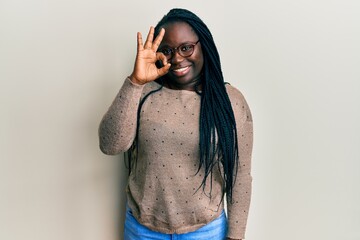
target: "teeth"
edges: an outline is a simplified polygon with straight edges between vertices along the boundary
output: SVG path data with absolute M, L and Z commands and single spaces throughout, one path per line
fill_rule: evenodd
M 184 71 L 189 67 L 183 67 L 185 68 L 174 69 L 175 72 L 180 72 Z

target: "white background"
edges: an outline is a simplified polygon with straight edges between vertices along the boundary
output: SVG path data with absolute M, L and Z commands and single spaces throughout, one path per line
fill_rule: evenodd
M 131 73 L 136 49 L 136 31 L 146 34 L 150 25 L 155 25 L 171 7 L 185 7 L 196 13 L 205 21 L 212 32 L 220 53 L 225 79 L 243 92 L 252 110 L 255 129 L 255 141 L 253 159 L 254 189 L 246 239 L 257 240 L 360 240 L 360 234 L 360 46 L 360 0 L 314 0 L 292 1 L 287 0 L 199 1 L 168 1 L 61 0 L 0 0 L 0 240 L 120 240 L 123 227 L 126 176 L 122 156 L 105 156 L 98 149 L 97 129 L 99 122 L 122 84 L 125 77 Z

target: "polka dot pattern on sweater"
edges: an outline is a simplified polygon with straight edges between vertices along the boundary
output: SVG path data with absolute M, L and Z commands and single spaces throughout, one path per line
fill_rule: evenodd
M 204 173 L 202 168 L 198 169 L 199 149 L 199 125 L 200 97 L 196 92 L 173 90 L 165 88 L 148 96 L 141 109 L 138 133 L 138 158 L 136 164 L 136 170 L 131 173 L 128 186 L 128 203 L 132 210 L 134 215 L 152 229 L 162 231 L 167 228 L 169 232 L 175 231 L 179 232 L 187 231 L 193 227 L 202 225 L 210 221 L 220 214 L 219 210 L 223 207 L 220 203 L 222 194 L 222 180 L 221 171 L 214 171 L 211 185 L 209 177 L 205 189 L 200 188 Z M 236 235 L 241 235 L 245 225 L 249 206 L 251 191 L 251 178 L 250 171 L 251 167 L 252 133 L 252 118 L 246 102 L 241 94 L 233 87 L 227 86 L 229 97 L 233 104 L 234 113 L 237 120 L 240 156 L 241 156 L 237 183 L 234 189 L 234 201 L 228 202 L 229 218 L 229 233 Z M 132 97 L 134 96 L 145 97 L 149 92 L 160 87 L 157 83 L 149 83 L 142 88 L 138 86 L 132 86 L 127 82 L 114 102 L 115 106 L 110 109 L 118 109 L 114 114 L 109 114 L 109 124 L 112 120 L 114 124 L 121 119 L 129 119 L 122 132 L 115 130 L 112 139 L 107 135 L 102 136 L 104 142 L 108 141 L 113 146 L 130 146 L 129 139 L 133 136 L 137 126 L 136 121 L 137 108 L 139 100 Z M 211 198 L 209 188 L 212 184 Z M 151 218 L 147 216 L 156 216 Z

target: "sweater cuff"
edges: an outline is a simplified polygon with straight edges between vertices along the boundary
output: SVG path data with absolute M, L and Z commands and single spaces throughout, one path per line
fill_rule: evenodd
M 142 89 L 145 85 L 146 84 L 141 84 L 133 83 L 135 82 L 131 81 L 130 76 L 128 76 L 125 81 L 128 81 L 129 82 L 134 86 L 138 87 Z

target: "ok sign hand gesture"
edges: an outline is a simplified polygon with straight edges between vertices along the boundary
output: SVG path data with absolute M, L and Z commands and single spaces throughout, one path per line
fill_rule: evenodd
M 167 59 L 163 53 L 157 52 L 157 50 L 162 40 L 165 33 L 165 29 L 161 29 L 157 37 L 153 41 L 154 35 L 154 29 L 155 28 L 151 27 L 146 40 L 145 45 L 143 45 L 142 35 L 139 31 L 137 34 L 137 53 L 133 72 L 130 76 L 131 81 L 137 84 L 142 85 L 151 81 L 153 81 L 162 76 L 166 74 L 169 70 L 171 64 L 167 63 Z M 163 67 L 157 68 L 155 64 L 159 59 L 162 63 Z

